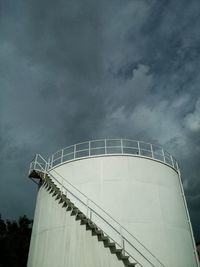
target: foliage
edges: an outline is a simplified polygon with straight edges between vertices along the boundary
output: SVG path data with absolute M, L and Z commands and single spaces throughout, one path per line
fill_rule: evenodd
M 13 221 L 8 220 L 4 221 L 1 217 L 1 214 L 0 217 L 0 267 L 26 267 L 27 263 L 28 253 L 30 241 L 32 226 L 32 220 L 28 219 L 25 215 L 21 217 L 19 217 L 18 221 L 13 220 Z

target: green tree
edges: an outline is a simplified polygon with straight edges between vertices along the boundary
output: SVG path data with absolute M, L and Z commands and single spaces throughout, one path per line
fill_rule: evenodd
M 4 221 L 0 215 L 0 249 L 1 253 L 0 262 L 0 267 L 26 267 L 29 247 L 31 234 L 32 224 L 32 220 L 29 219 L 25 216 L 19 217 L 18 221 L 13 220 L 13 221 L 8 220 Z

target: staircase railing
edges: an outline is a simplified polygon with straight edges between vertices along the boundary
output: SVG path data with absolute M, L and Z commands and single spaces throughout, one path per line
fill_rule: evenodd
M 137 262 L 138 266 L 144 267 L 145 266 L 164 267 L 164 264 L 154 255 L 134 236 L 118 222 L 113 218 L 104 210 L 97 204 L 89 198 L 78 189 L 65 178 L 54 169 L 49 170 L 49 164 L 40 154 L 36 154 L 35 158 L 30 164 L 29 175 L 34 171 L 38 171 L 43 172 L 44 178 L 47 173 L 55 183 L 59 186 L 62 193 L 69 197 L 80 210 L 82 212 L 96 224 L 109 238 L 115 242 L 117 246 L 123 250 L 125 254 L 131 258 L 133 262 Z

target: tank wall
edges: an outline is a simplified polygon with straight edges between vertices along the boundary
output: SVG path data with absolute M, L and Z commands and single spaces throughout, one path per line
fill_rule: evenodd
M 127 156 L 110 156 L 106 157 L 87 158 L 66 163 L 55 168 L 55 170 L 61 174 L 74 185 L 90 198 L 98 204 L 116 219 L 149 249 L 155 255 L 167 266 L 172 267 L 189 267 L 196 266 L 191 236 L 181 192 L 178 174 L 174 169 L 164 164 L 149 159 Z
M 62 205 L 43 188 L 40 188 L 38 195 L 33 228 L 29 253 L 28 263 L 27 267 L 82 267 L 92 267 L 96 266 L 101 267 L 124 267 L 123 263 L 117 259 L 116 255 L 110 253 L 109 249 L 104 247 L 102 242 L 98 242 L 97 237 L 92 235 L 90 231 L 86 231 L 86 225 L 80 225 L 80 221 L 76 221 L 74 216 L 70 216 L 70 212 L 66 212 L 66 208 L 62 208 Z

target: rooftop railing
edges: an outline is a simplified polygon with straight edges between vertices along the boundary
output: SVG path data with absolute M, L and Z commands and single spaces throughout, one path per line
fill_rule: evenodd
M 132 140 L 126 139 L 101 139 L 99 140 L 94 140 L 80 143 L 70 146 L 64 148 L 56 152 L 49 157 L 48 161 L 50 168 L 54 167 L 65 162 L 83 158 L 99 156 L 108 155 L 129 155 L 147 158 L 155 160 L 166 164 L 178 171 L 179 167 L 177 162 L 175 158 L 168 152 L 161 147 L 161 146 L 148 143 L 141 141 Z

